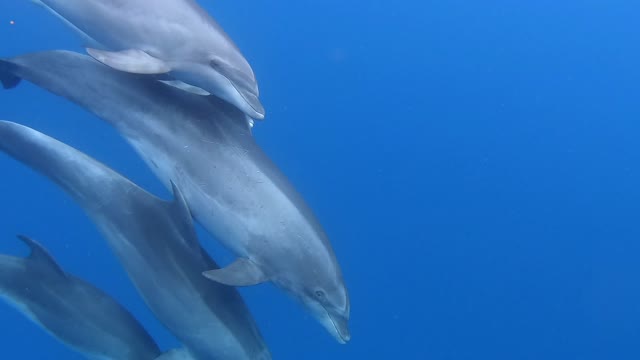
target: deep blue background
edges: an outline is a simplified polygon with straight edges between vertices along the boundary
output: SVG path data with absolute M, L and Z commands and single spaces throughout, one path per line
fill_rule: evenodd
M 255 127 L 255 136 L 308 200 L 329 233 L 345 274 L 352 300 L 352 342 L 339 346 L 291 300 L 268 284 L 243 290 L 276 359 L 640 359 L 640 226 L 640 124 L 639 96 L 640 30 L 637 19 L 640 6 L 631 1 L 509 1 L 309 1 L 202 1 L 239 45 L 257 73 L 268 118 Z M 176 344 L 144 307 L 100 236 L 78 207 L 58 188 L 6 156 L 0 156 L 0 251 L 25 252 L 13 238 L 18 231 L 37 238 L 47 246 L 65 268 L 95 283 L 129 306 L 165 348 Z M 168 196 L 128 146 L 109 127 L 77 107 L 27 84 L 0 94 L 0 118 L 27 124 L 69 143 L 111 165 L 151 191 Z M 28 1 L 4 0 L 0 2 L 0 56 L 9 56 L 37 50 L 64 48 L 80 50 L 78 39 L 57 20 Z M 75 359 L 70 352 L 5 305 L 0 307 L 0 342 L 4 358 Z M 216 249 L 214 256 L 228 262 L 229 256 Z

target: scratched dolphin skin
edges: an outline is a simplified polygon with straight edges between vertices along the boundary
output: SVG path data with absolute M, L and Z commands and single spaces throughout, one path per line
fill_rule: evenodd
M 106 65 L 122 71 L 141 74 L 161 74 L 166 81 L 183 89 L 203 95 L 213 94 L 233 104 L 254 119 L 263 119 L 265 112 L 259 100 L 259 91 L 253 70 L 236 45 L 210 15 L 193 0 L 35 0 L 80 34 L 84 40 L 89 54 Z
M 85 211 L 97 226 L 120 261 L 142 298 L 154 314 L 181 342 L 194 359 L 245 359 L 266 360 L 272 358 L 249 312 L 236 289 L 209 281 L 201 275 L 202 271 L 217 267 L 198 243 L 189 210 L 178 188 L 173 188 L 175 200 L 170 202 L 155 197 L 111 169 L 73 148 L 30 128 L 10 122 L 0 121 L 0 150 L 49 178 L 67 192 Z
M 302 302 L 305 307 L 340 343 L 350 340 L 348 325 L 350 309 L 349 297 L 337 259 L 326 235 L 313 213 L 287 179 L 257 145 L 251 133 L 250 123 L 245 115 L 225 102 L 188 93 L 147 78 L 112 70 L 83 55 L 60 51 L 31 54 L 0 61 L 0 79 L 7 88 L 15 87 L 23 79 L 74 102 L 92 112 L 115 127 L 136 150 L 169 189 L 172 181 L 181 189 L 195 218 L 211 233 L 238 256 L 237 261 L 223 269 L 205 273 L 210 278 L 221 283 L 240 286 L 271 281 Z
M 68 347 L 90 359 L 135 360 L 152 360 L 161 356 L 161 351 L 147 332 L 127 310 L 107 294 L 81 279 L 64 271 L 42 245 L 26 236 L 18 236 L 29 248 L 31 252 L 26 258 L 0 254 L 0 296 L 34 322 Z

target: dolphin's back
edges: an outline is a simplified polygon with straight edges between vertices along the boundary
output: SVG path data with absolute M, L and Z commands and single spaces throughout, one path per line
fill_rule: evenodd
M 153 82 L 138 81 L 145 75 L 137 75 L 118 72 L 103 65 L 87 56 L 67 51 L 51 51 L 34 53 L 7 59 L 0 60 L 0 79 L 6 89 L 16 86 L 20 80 L 24 79 L 57 95 L 68 99 L 98 114 L 114 114 L 119 115 L 118 109 L 127 109 L 131 111 L 147 109 L 153 104 L 139 93 L 146 93 L 144 87 Z
M 309 261 L 279 261 L 297 252 L 317 264 L 311 267 L 323 270 L 329 287 L 338 289 L 339 306 L 345 308 L 347 302 L 341 272 L 335 255 L 327 237 L 312 211 L 284 175 L 255 142 L 244 114 L 233 107 L 211 97 L 198 96 L 171 87 L 149 78 L 122 73 L 100 65 L 85 56 L 59 51 L 26 55 L 0 62 L 0 76 L 8 87 L 15 86 L 16 78 L 22 78 L 76 103 L 112 125 L 138 152 L 150 168 L 167 187 L 172 180 L 181 186 L 194 217 L 211 233 L 238 256 L 248 258 L 265 268 L 266 272 L 291 277 L 304 277 L 308 287 L 317 282 L 317 271 L 309 269 Z M 297 281 L 286 279 L 279 284 L 292 284 Z
M 113 125 L 126 134 L 131 125 L 131 118 L 147 116 L 164 120 L 163 126 L 172 131 L 189 131 L 195 134 L 201 133 L 201 126 L 210 127 L 212 131 L 218 132 L 219 119 L 223 118 L 245 133 L 249 132 L 248 122 L 239 110 L 212 96 L 199 96 L 156 81 L 153 76 L 131 74 L 118 71 L 103 65 L 90 57 L 73 52 L 59 50 L 33 53 L 7 59 L 0 59 L 0 78 L 5 88 L 14 88 L 22 78 L 54 94 L 65 98 L 88 110 Z M 134 124 L 143 128 L 146 124 Z
M 216 98 L 195 95 L 161 83 L 147 76 L 124 73 L 105 66 L 87 56 L 67 51 L 46 51 L 0 60 L 0 78 L 7 88 L 15 87 L 22 78 L 56 95 L 61 96 L 84 108 L 115 127 L 136 149 L 155 172 L 154 165 L 149 161 L 150 151 L 141 148 L 139 142 L 163 143 L 161 151 L 175 154 L 188 147 L 201 149 L 208 153 L 206 163 L 211 163 L 213 158 L 228 157 L 217 162 L 219 167 L 224 162 L 247 173 L 264 174 L 263 179 L 257 178 L 256 182 L 269 181 L 294 201 L 309 219 L 314 217 L 303 200 L 286 178 L 255 143 L 245 116 L 234 107 Z M 195 153 L 184 160 L 193 163 L 181 163 L 182 167 L 202 168 L 202 162 Z M 243 163 L 260 167 L 253 169 L 242 169 Z M 191 143 L 173 143 L 185 139 L 190 139 Z
M 6 153 L 53 180 L 82 204 L 90 209 L 103 206 L 105 202 L 113 201 L 111 194 L 116 193 L 133 193 L 142 191 L 139 187 L 121 176 L 116 176 L 115 172 L 84 154 L 56 140 L 25 126 L 0 120 L 0 149 Z
M 81 353 L 89 358 L 135 360 L 154 359 L 160 355 L 160 350 L 151 337 L 130 313 L 111 297 L 87 282 L 61 270 L 46 250 L 33 240 L 21 237 L 31 248 L 31 254 L 25 258 L 4 255 L 0 255 L 0 295 L 22 313 L 50 334 L 69 347 Z
M 80 31 L 90 39 L 97 41 L 100 45 L 117 48 L 124 45 L 139 42 L 142 46 L 145 42 L 153 44 L 160 44 L 164 41 L 173 44 L 178 40 L 190 41 L 192 37 L 205 43 L 213 37 L 220 36 L 226 39 L 229 44 L 233 43 L 217 22 L 194 0 L 34 0 L 42 4 L 71 27 Z

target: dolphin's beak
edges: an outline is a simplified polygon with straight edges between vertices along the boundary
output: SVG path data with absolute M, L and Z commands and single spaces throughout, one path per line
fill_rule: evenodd
M 265 115 L 265 110 L 258 97 L 259 93 L 258 87 L 252 72 L 250 75 L 236 69 L 220 63 L 213 67 L 220 75 L 224 76 L 252 110 L 254 111 L 250 116 L 255 119 L 262 120 Z
M 263 106 L 257 96 L 250 92 L 241 90 L 241 88 L 236 85 L 233 81 L 230 81 L 233 86 L 247 103 L 255 112 L 253 118 L 260 120 L 264 118 L 265 114 L 265 110 Z
M 328 319 L 330 320 L 330 324 L 325 324 L 325 326 L 338 342 L 342 344 L 346 344 L 351 338 L 350 331 L 348 325 L 348 320 L 344 315 L 328 312 L 327 313 Z

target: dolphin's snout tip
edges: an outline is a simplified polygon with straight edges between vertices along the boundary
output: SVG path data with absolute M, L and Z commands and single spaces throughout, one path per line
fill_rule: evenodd
M 339 317 L 332 317 L 332 321 L 334 326 L 335 331 L 333 334 L 335 338 L 340 344 L 345 344 L 351 340 L 351 334 L 348 325 L 348 320 L 341 316 Z
M 258 113 L 255 118 L 257 120 L 264 120 L 265 117 L 265 113 L 264 112 L 262 113 Z
M 345 344 L 349 342 L 351 338 L 351 334 L 349 333 L 345 334 L 340 334 L 338 338 L 338 342 L 341 344 Z
M 265 109 L 257 95 L 257 94 L 245 90 L 241 87 L 236 86 L 236 89 L 242 97 L 246 104 L 241 107 L 244 108 L 244 112 L 252 118 L 258 120 L 263 120 L 265 116 Z
M 247 96 L 245 98 L 253 111 L 253 115 L 252 117 L 257 120 L 263 120 L 266 112 L 264 107 L 261 102 L 257 96 Z

